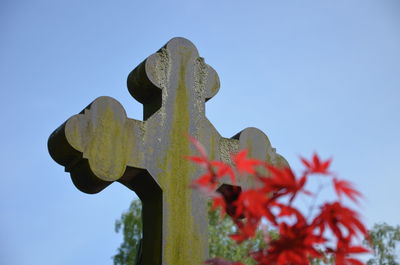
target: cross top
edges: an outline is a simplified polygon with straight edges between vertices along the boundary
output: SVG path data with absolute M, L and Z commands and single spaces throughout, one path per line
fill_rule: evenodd
M 131 72 L 128 78 L 128 87 L 129 91 L 133 97 L 144 105 L 144 119 L 148 118 L 156 111 L 161 109 L 161 113 L 172 111 L 175 105 L 180 101 L 191 106 L 188 107 L 197 116 L 204 116 L 204 102 L 212 98 L 218 91 L 220 86 L 218 76 L 215 70 L 205 63 L 203 58 L 199 57 L 199 54 L 195 46 L 188 40 L 181 38 L 174 38 L 156 53 L 152 54 L 141 64 Z
M 158 51 L 150 56 L 132 71 L 128 77 L 128 89 L 132 96 L 144 105 L 144 121 L 130 119 L 119 102 L 109 97 L 100 97 L 95 100 L 80 113 L 71 117 L 50 135 L 48 144 L 50 155 L 70 173 L 74 185 L 83 192 L 96 194 L 116 180 L 135 192 L 142 201 L 143 231 L 142 251 L 137 264 L 156 265 L 200 265 L 208 256 L 206 199 L 198 193 L 188 188 L 190 182 L 200 174 L 201 169 L 185 160 L 184 156 L 192 155 L 195 151 L 187 139 L 188 135 L 196 138 L 203 144 L 212 158 L 230 162 L 230 154 L 244 148 L 248 149 L 251 157 L 265 160 L 277 166 L 287 166 L 286 160 L 276 152 L 263 132 L 255 128 L 247 128 L 230 139 L 222 137 L 205 116 L 205 102 L 219 91 L 219 79 L 217 73 L 200 57 L 196 48 L 190 41 L 183 38 L 174 38 Z M 239 185 L 243 187 L 252 186 L 251 182 L 240 181 Z M 220 183 L 231 184 L 228 179 Z

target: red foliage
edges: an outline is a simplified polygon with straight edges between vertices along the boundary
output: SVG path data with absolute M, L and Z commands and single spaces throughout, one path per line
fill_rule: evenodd
M 243 150 L 234 155 L 232 155 L 232 159 L 236 166 L 236 168 L 239 172 L 241 174 L 246 174 L 244 173 L 252 174 L 256 174 L 256 170 L 255 167 L 261 165 L 265 164 L 264 163 L 255 159 L 248 159 L 247 156 L 247 150 Z
M 359 254 L 371 252 L 369 250 L 361 246 L 350 246 L 349 242 L 346 240 L 339 240 L 335 251 L 332 251 L 335 256 L 335 261 L 336 265 L 363 265 L 363 263 L 355 258 L 349 257 L 350 254 Z
M 313 235 L 313 227 L 303 224 L 298 223 L 291 225 L 282 222 L 279 226 L 279 238 L 270 242 L 268 248 L 263 250 L 258 251 L 251 254 L 254 259 L 260 264 L 277 264 L 281 265 L 294 264 L 309 264 L 309 258 L 312 257 L 322 258 L 322 254 L 315 249 L 315 245 L 324 243 L 326 240 L 319 236 Z
M 343 180 L 338 180 L 337 178 L 333 178 L 335 192 L 341 199 L 342 195 L 345 195 L 352 200 L 352 201 L 357 202 L 357 197 L 361 197 L 361 193 L 354 189 L 351 183 L 347 181 Z
M 303 175 L 300 179 L 297 180 L 294 174 L 290 168 L 285 168 L 281 169 L 274 167 L 270 165 L 265 165 L 271 174 L 271 177 L 260 177 L 259 179 L 264 183 L 264 187 L 260 191 L 273 194 L 274 199 L 285 195 L 290 194 L 290 202 L 292 202 L 296 196 L 298 192 L 302 192 L 307 194 L 311 194 L 309 192 L 304 190 L 303 188 L 307 180 L 307 175 Z
M 316 154 L 314 154 L 312 158 L 313 159 L 309 161 L 304 158 L 300 158 L 303 164 L 305 165 L 307 174 L 308 173 L 315 174 L 320 174 L 329 175 L 330 173 L 328 170 L 329 167 L 331 163 L 332 159 L 329 159 L 325 161 L 321 161 L 318 155 Z
M 259 265 L 303 265 L 310 264 L 310 258 L 324 258 L 321 252 L 334 255 L 336 265 L 360 265 L 364 263 L 349 255 L 369 252 L 369 250 L 357 245 L 352 245 L 358 236 L 367 237 L 367 231 L 356 212 L 341 203 L 341 199 L 344 195 L 356 203 L 361 195 L 349 182 L 336 178 L 329 170 L 331 159 L 323 161 L 315 153 L 310 161 L 300 158 L 305 167 L 305 171 L 301 177 L 297 177 L 290 168 L 278 168 L 259 160 L 247 158 L 247 151 L 243 150 L 232 156 L 235 168 L 223 162 L 208 160 L 205 149 L 199 142 L 192 138 L 191 140 L 201 155 L 187 158 L 201 166 L 207 171 L 192 183 L 192 187 L 212 196 L 213 204 L 212 209 L 220 208 L 222 213 L 229 213 L 237 227 L 237 233 L 229 236 L 239 244 L 254 236 L 261 222 L 267 221 L 270 226 L 279 231 L 279 238 L 268 240 L 266 248 L 248 253 Z M 337 195 L 337 200 L 320 205 L 319 212 L 310 217 L 311 211 L 306 218 L 300 210 L 293 206 L 293 201 L 301 194 L 312 195 L 305 187 L 309 176 L 314 174 L 332 177 L 332 185 Z M 252 175 L 259 181 L 260 185 L 242 190 L 238 188 L 231 191 L 224 189 L 217 189 L 223 177 L 229 176 L 232 183 L 236 183 L 236 172 L 242 177 L 248 174 Z M 242 265 L 242 263 L 227 261 L 221 258 L 207 260 L 205 264 L 222 265 Z M 262 166 L 265 170 L 267 175 L 261 175 L 259 170 Z

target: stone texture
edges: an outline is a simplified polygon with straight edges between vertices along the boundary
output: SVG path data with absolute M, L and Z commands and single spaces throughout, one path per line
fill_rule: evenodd
M 174 38 L 158 51 L 150 56 L 128 75 L 128 89 L 132 96 L 144 106 L 144 121 L 130 119 L 119 102 L 109 97 L 99 97 L 78 114 L 73 116 L 52 133 L 48 142 L 49 152 L 54 160 L 65 167 L 66 171 L 70 173 L 74 185 L 80 190 L 86 193 L 98 193 L 116 180 L 137 193 L 143 204 L 143 230 L 142 252 L 139 263 L 147 265 L 200 265 L 208 256 L 206 199 L 196 191 L 188 188 L 191 181 L 201 173 L 201 169 L 183 158 L 195 153 L 194 147 L 189 142 L 187 136 L 193 136 L 203 144 L 212 158 L 231 163 L 230 154 L 244 148 L 248 149 L 251 157 L 266 160 L 277 166 L 287 166 L 286 160 L 276 152 L 263 132 L 255 128 L 247 128 L 230 139 L 222 137 L 205 116 L 205 102 L 210 99 L 218 92 L 220 85 L 218 76 L 215 70 L 205 63 L 192 43 L 184 38 Z M 243 187 L 248 187 L 253 184 L 249 180 L 238 183 Z M 230 184 L 227 178 L 224 184 Z

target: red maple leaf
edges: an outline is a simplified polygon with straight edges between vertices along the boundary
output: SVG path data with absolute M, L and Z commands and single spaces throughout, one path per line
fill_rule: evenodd
M 321 235 L 328 226 L 339 240 L 346 238 L 346 236 L 351 238 L 356 235 L 360 233 L 367 238 L 368 234 L 367 230 L 359 219 L 358 213 L 346 207 L 345 207 L 338 202 L 334 202 L 332 203 L 325 203 L 321 208 L 320 214 L 315 217 L 312 223 L 315 227 L 320 229 L 320 233 Z M 348 231 L 343 231 L 344 228 Z
M 313 228 L 309 226 L 296 223 L 292 225 L 289 225 L 285 223 L 281 223 L 279 227 L 279 238 L 275 240 L 270 241 L 268 248 L 260 251 L 254 252 L 250 255 L 260 264 L 270 264 L 285 265 L 289 264 L 300 265 L 309 265 L 309 257 L 321 258 L 322 254 L 316 249 L 317 245 L 325 242 L 327 240 L 313 233 Z
M 280 169 L 270 165 L 266 165 L 267 168 L 272 175 L 269 177 L 260 177 L 259 179 L 264 185 L 263 192 L 271 193 L 274 198 L 275 199 L 284 195 L 289 194 L 291 195 L 289 202 L 290 204 L 294 199 L 299 191 L 303 192 L 307 194 L 311 194 L 307 191 L 303 190 L 303 188 L 307 180 L 307 174 L 297 180 L 293 172 L 290 168 L 284 168 Z
M 294 207 L 280 203 L 274 203 L 274 205 L 278 207 L 280 211 L 278 215 L 278 217 L 289 217 L 293 216 L 296 217 L 296 222 L 297 226 L 302 226 L 306 225 L 307 222 L 305 217 L 304 216 L 299 210 Z
M 358 254 L 367 253 L 371 252 L 368 249 L 361 246 L 350 246 L 349 240 L 347 239 L 343 239 L 345 240 L 340 240 L 337 242 L 337 246 L 336 250 L 332 251 L 330 251 L 334 254 L 335 258 L 335 264 L 338 265 L 364 265 L 364 263 L 359 260 L 354 258 L 348 255 L 354 254 Z
M 253 216 L 259 216 L 260 218 L 265 215 L 265 206 L 268 202 L 268 198 L 266 194 L 258 191 L 257 189 L 247 189 L 249 190 L 242 191 L 239 196 L 235 204 L 237 208 L 236 211 L 236 215 L 237 217 L 243 214 L 246 216 L 248 215 Z
M 256 159 L 248 159 L 247 156 L 248 152 L 247 150 L 243 150 L 232 156 L 232 159 L 235 164 L 236 167 L 240 174 L 244 175 L 246 173 L 255 175 L 257 173 L 256 171 L 256 167 L 265 164 L 261 161 Z
M 212 166 L 217 168 L 216 174 L 218 178 L 221 178 L 227 175 L 229 176 L 232 183 L 234 186 L 236 183 L 236 177 L 234 171 L 231 167 L 230 165 L 220 161 L 212 161 L 210 162 Z
M 192 187 L 196 188 L 196 186 L 199 186 L 203 188 L 214 189 L 217 185 L 217 179 L 216 175 L 211 172 L 206 172 L 206 173 L 194 180 L 192 184 Z
M 238 229 L 237 233 L 229 236 L 238 243 L 240 243 L 249 238 L 254 236 L 257 229 L 260 223 L 262 218 L 265 217 L 273 223 L 277 224 L 273 215 L 270 208 L 266 207 L 269 201 L 269 197 L 264 193 L 256 189 L 248 189 L 240 193 L 238 197 L 233 203 L 235 210 L 235 215 L 232 217 Z
M 328 170 L 329 167 L 332 161 L 332 159 L 329 159 L 325 161 L 321 161 L 319 157 L 315 152 L 311 160 L 309 161 L 304 158 L 300 158 L 302 162 L 305 166 L 308 173 L 316 174 L 320 174 L 329 175 L 330 173 Z
M 233 203 L 235 209 L 235 215 L 232 217 L 238 229 L 237 233 L 229 236 L 238 243 L 240 243 L 249 238 L 254 236 L 262 217 L 270 215 L 269 209 L 264 206 L 268 203 L 268 197 L 264 194 L 255 189 L 250 189 L 241 192 L 238 198 Z
M 341 196 L 344 195 L 345 195 L 353 201 L 357 203 L 358 202 L 357 197 L 362 197 L 362 195 L 359 191 L 355 190 L 352 184 L 352 183 L 349 182 L 344 180 L 340 180 L 336 178 L 333 178 L 334 187 L 335 191 L 339 198 L 343 197 Z
M 197 156 L 186 156 L 185 158 L 192 161 L 193 162 L 200 165 L 204 167 L 205 165 L 206 167 L 209 162 L 209 161 L 207 157 Z

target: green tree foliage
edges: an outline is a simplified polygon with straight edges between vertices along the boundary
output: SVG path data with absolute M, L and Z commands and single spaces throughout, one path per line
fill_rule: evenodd
M 127 212 L 123 213 L 120 219 L 116 221 L 115 226 L 115 230 L 117 233 L 121 231 L 123 235 L 123 241 L 117 251 L 117 255 L 113 256 L 114 265 L 135 265 L 135 261 L 137 250 L 140 240 L 142 237 L 142 231 L 141 208 L 141 201 L 137 199 L 133 200 Z
M 370 237 L 370 242 L 366 241 L 366 244 L 370 245 L 374 252 L 374 257 L 367 261 L 367 265 L 400 265 L 399 260 L 396 258 L 399 253 L 399 249 L 396 253 L 396 246 L 397 248 L 400 241 L 400 226 L 398 225 L 395 227 L 384 223 L 382 224 L 375 224 L 373 228 L 369 233 Z
M 238 260 L 244 261 L 247 265 L 251 265 L 255 264 L 253 260 L 247 256 L 248 250 L 253 249 L 259 249 L 264 242 L 263 235 L 260 230 L 254 240 L 249 240 L 239 245 L 229 238 L 229 234 L 235 233 L 234 232 L 235 227 L 231 219 L 226 216 L 221 218 L 219 211 L 209 211 L 209 235 L 210 257 L 223 257 L 233 261 Z M 120 219 L 115 222 L 115 232 L 123 232 L 123 241 L 117 251 L 117 254 L 113 257 L 114 265 L 135 265 L 135 259 L 140 239 L 142 235 L 141 214 L 141 202 L 137 199 L 132 202 L 128 211 L 123 213 Z

